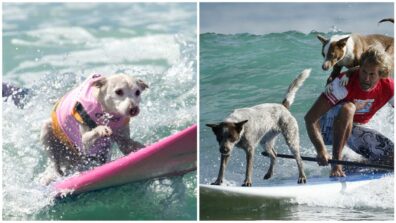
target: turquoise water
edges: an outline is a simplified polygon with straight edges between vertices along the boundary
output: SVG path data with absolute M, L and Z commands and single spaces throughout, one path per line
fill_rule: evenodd
M 321 52 L 321 44 L 315 36 L 319 33 L 313 32 L 307 34 L 295 31 L 279 33 L 272 33 L 264 35 L 239 34 L 227 35 L 212 33 L 205 33 L 200 35 L 200 183 L 207 184 L 215 181 L 218 173 L 220 159 L 217 142 L 211 130 L 204 124 L 219 122 L 236 108 L 247 107 L 267 102 L 278 103 L 282 101 L 288 86 L 291 82 L 303 69 L 312 68 L 311 75 L 297 93 L 291 111 L 299 123 L 300 135 L 301 154 L 307 156 L 315 156 L 315 151 L 307 135 L 303 118 L 315 100 L 323 90 L 326 79 L 329 73 L 321 70 L 322 59 Z M 236 199 L 222 200 L 200 200 L 200 219 L 234 219 L 313 220 L 392 220 L 394 216 L 394 189 L 393 176 L 376 183 L 363 187 L 353 194 L 342 194 L 328 198 L 324 193 L 323 197 L 278 202 L 256 199 L 240 200 Z M 246 163 L 245 154 L 241 149 L 235 149 L 225 174 L 225 184 L 232 185 L 241 185 L 244 179 Z M 394 124 L 393 109 L 387 104 L 373 119 L 369 125 L 393 139 L 394 135 Z M 297 179 L 297 168 L 294 160 L 277 159 L 274 175 L 270 181 L 279 181 L 283 179 Z M 254 163 L 253 183 L 262 181 L 269 165 L 269 159 L 260 155 L 262 148 L 257 148 Z M 308 178 L 315 176 L 328 176 L 330 167 L 320 167 L 315 163 L 304 162 L 305 172 Z M 279 153 L 291 154 L 282 137 L 278 137 L 275 148 Z M 320 33 L 330 35 L 335 33 Z
M 197 189 L 196 171 L 180 177 L 150 180 L 85 194 L 63 200 L 54 200 L 50 189 L 42 186 L 38 183 L 39 177 L 48 164 L 48 160 L 39 141 L 40 128 L 44 120 L 48 118 L 53 104 L 57 99 L 93 73 L 110 74 L 117 72 L 124 72 L 141 78 L 149 85 L 149 89 L 142 94 L 141 111 L 138 117 L 131 122 L 131 134 L 134 139 L 149 144 L 196 123 L 197 84 L 196 63 L 196 3 L 142 4 L 134 3 L 90 4 L 51 4 L 37 3 L 29 4 L 3 3 L 3 81 L 10 82 L 16 85 L 31 88 L 34 94 L 23 110 L 16 107 L 9 101 L 2 103 L 3 137 L 2 165 L 3 207 L 3 220 L 73 220 L 96 219 L 126 220 L 130 219 L 149 220 L 187 220 L 196 219 L 197 215 L 196 197 Z M 114 159 L 122 155 L 115 148 L 112 155 Z

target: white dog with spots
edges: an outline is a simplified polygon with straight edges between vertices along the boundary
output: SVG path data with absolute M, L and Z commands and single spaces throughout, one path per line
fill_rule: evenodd
M 293 81 L 289 87 L 284 100 L 282 104 L 268 103 L 262 104 L 247 108 L 242 108 L 234 110 L 224 121 L 217 124 L 207 124 L 207 126 L 212 128 L 220 147 L 221 161 L 219 173 L 216 181 L 211 184 L 218 185 L 222 184 L 226 167 L 232 150 L 235 146 L 244 149 L 246 153 L 247 162 L 246 169 L 246 177 L 242 186 L 252 186 L 252 180 L 251 180 L 253 165 L 253 157 L 255 152 L 255 148 L 260 144 L 269 153 L 271 160 L 269 169 L 263 179 L 269 179 L 273 174 L 273 170 L 276 154 L 274 148 L 275 140 L 279 133 L 283 135 L 287 143 L 297 162 L 299 175 L 298 179 L 298 183 L 305 183 L 306 179 L 299 151 L 300 145 L 298 125 L 296 120 L 289 111 L 289 108 L 293 102 L 297 91 L 302 85 L 305 80 L 310 74 L 310 69 L 306 69 Z

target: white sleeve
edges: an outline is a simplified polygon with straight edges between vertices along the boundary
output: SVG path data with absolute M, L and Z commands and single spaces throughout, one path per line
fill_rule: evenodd
M 330 83 L 331 85 L 331 91 L 327 93 L 325 93 L 326 97 L 331 101 L 331 103 L 335 104 L 342 100 L 343 99 L 348 95 L 348 92 L 346 88 L 340 84 L 340 78 L 336 78 Z

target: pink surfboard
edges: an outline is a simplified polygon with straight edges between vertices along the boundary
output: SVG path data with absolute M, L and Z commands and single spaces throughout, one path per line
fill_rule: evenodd
M 55 184 L 54 186 L 59 195 L 68 194 L 76 194 L 105 188 L 142 180 L 183 174 L 191 171 L 196 170 L 197 152 L 197 126 L 193 125 L 177 133 L 167 137 L 147 147 L 136 152 L 108 163 L 96 168 L 82 173 Z

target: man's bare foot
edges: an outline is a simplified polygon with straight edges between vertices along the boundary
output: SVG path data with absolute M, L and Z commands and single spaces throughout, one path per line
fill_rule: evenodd
M 330 174 L 330 177 L 344 177 L 346 176 L 342 169 L 342 166 L 340 165 L 335 165 L 337 166 L 333 166 Z

